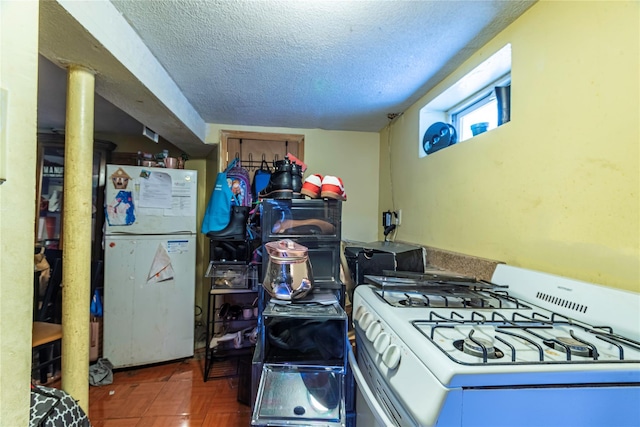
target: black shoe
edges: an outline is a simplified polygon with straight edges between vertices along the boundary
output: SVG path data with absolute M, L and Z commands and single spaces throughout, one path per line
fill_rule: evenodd
M 219 231 L 211 231 L 207 233 L 207 237 L 216 240 L 244 240 L 246 235 L 247 223 L 250 207 L 246 206 L 231 206 L 231 215 L 229 224 L 223 229 Z
M 300 166 L 295 163 L 292 163 L 292 190 L 293 188 L 292 198 L 297 199 L 303 199 L 305 198 L 303 194 L 301 194 L 302 184 L 302 170 Z
M 259 198 L 282 199 L 292 199 L 293 194 L 292 164 L 287 157 L 283 160 L 275 163 L 276 170 L 272 173 L 268 185 L 259 194 Z

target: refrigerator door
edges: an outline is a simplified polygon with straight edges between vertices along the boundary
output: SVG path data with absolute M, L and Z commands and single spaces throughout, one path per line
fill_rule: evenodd
M 107 236 L 105 248 L 104 291 L 104 328 L 103 349 L 104 357 L 108 358 L 115 368 L 141 365 L 194 356 L 195 252 L 195 235 L 155 235 L 151 236 Z
M 135 166 L 107 165 L 105 192 L 105 235 L 128 234 L 161 234 L 196 233 L 197 171 L 180 169 L 148 168 Z

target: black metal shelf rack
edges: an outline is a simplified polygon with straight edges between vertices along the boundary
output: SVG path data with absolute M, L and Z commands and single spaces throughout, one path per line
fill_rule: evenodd
M 246 240 L 218 240 L 210 239 L 210 263 L 205 277 L 210 277 L 211 281 L 207 305 L 205 365 L 203 374 L 205 383 L 210 377 L 211 369 L 215 361 L 232 358 L 236 360 L 236 371 L 216 377 L 238 375 L 237 357 L 252 355 L 256 342 L 248 339 L 245 333 L 256 327 L 258 320 L 257 313 L 253 313 L 253 302 L 258 296 L 257 287 L 258 267 L 250 264 L 250 248 L 253 242 Z M 214 341 L 214 337 L 218 339 L 233 332 L 240 333 L 239 339 L 233 339 Z M 251 316 L 245 316 L 242 311 L 242 307 L 251 307 Z M 225 248 L 223 252 L 213 249 L 221 247 Z

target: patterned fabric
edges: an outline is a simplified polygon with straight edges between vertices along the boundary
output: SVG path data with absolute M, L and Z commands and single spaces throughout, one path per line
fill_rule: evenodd
M 31 386 L 31 397 L 30 420 L 29 427 L 91 427 L 88 417 L 73 398 L 68 394 L 61 390 L 43 386 Z

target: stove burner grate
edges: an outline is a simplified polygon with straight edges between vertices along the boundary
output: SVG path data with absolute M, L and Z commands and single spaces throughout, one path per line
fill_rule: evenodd
M 552 340 L 547 340 L 543 341 L 545 345 L 556 350 L 564 352 L 568 352 L 573 355 L 594 358 L 594 352 L 591 346 L 571 337 L 564 336 L 560 336 Z
M 482 357 L 485 362 L 489 359 L 499 359 L 503 357 L 504 353 L 493 345 L 490 341 L 480 338 L 472 338 L 473 333 L 473 329 L 469 334 L 469 336 L 464 339 L 454 341 L 453 345 L 458 350 L 470 355 L 477 357 Z
M 421 333 L 457 363 L 469 363 L 457 358 L 453 353 L 458 352 L 481 358 L 477 363 L 485 363 L 505 357 L 513 363 L 542 363 L 547 362 L 562 363 L 557 354 L 544 350 L 549 348 L 565 355 L 567 363 L 578 356 L 583 364 L 601 360 L 601 351 L 606 349 L 605 357 L 608 362 L 625 362 L 629 360 L 625 355 L 625 350 L 635 352 L 640 350 L 640 343 L 608 331 L 609 327 L 595 327 L 588 325 L 580 325 L 565 321 L 554 320 L 558 315 L 547 317 L 535 311 L 527 316 L 514 312 L 511 319 L 495 311 L 489 316 L 474 311 L 466 320 L 459 312 L 452 311 L 449 318 L 431 311 L 429 320 L 416 320 L 410 321 Z M 456 330 L 461 327 L 481 328 L 486 327 L 494 328 L 490 338 L 472 338 L 475 328 L 456 339 L 447 330 Z M 442 331 L 442 337 L 450 337 L 450 341 L 435 338 L 437 331 Z M 507 353 L 493 346 L 498 341 L 504 345 Z M 612 348 L 598 348 L 596 342 L 605 343 Z M 451 353 L 440 344 L 447 343 L 453 346 Z M 574 329 L 578 330 L 582 336 L 575 334 Z M 511 363 L 501 359 L 498 363 Z M 640 360 L 636 355 L 635 360 Z
M 398 302 L 401 306 L 410 307 L 425 307 L 429 306 L 428 301 L 426 301 L 420 298 L 414 297 L 411 296 L 405 293 L 406 299 L 400 300 Z
M 438 287 L 429 289 L 389 289 L 383 288 L 377 292 L 380 298 L 392 306 L 402 308 L 422 307 L 441 308 L 474 309 L 496 309 L 500 308 L 523 309 L 528 309 L 529 307 L 523 304 L 503 291 L 492 291 L 468 288 L 447 288 Z

